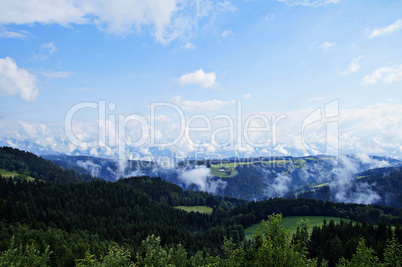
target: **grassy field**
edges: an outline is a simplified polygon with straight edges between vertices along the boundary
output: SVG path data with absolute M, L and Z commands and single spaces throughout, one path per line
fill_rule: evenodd
M 238 173 L 235 166 L 242 165 L 255 164 L 259 164 L 264 163 L 265 165 L 280 166 L 292 162 L 289 160 L 273 160 L 271 161 L 263 161 L 241 162 L 225 163 L 221 164 L 212 164 L 210 168 L 211 170 L 211 174 L 217 177 L 224 178 L 230 178 L 234 176 Z
M 330 184 L 328 183 L 324 183 L 322 184 L 321 184 L 313 186 L 313 188 L 317 188 L 325 186 L 328 186 Z
M 331 219 L 332 220 L 337 223 L 338 222 L 342 220 L 346 222 L 352 221 L 351 220 L 343 218 L 336 217 L 320 216 L 290 216 L 282 218 L 282 222 L 281 224 L 292 234 L 296 233 L 297 223 L 301 218 L 306 219 L 306 217 L 309 221 L 309 231 L 312 231 L 313 227 L 316 226 L 321 226 L 323 223 L 324 218 L 328 223 Z M 246 229 L 245 228 L 245 233 L 246 237 L 250 238 L 255 234 L 257 230 L 260 225 L 260 223 L 258 223 Z
M 174 208 L 183 210 L 187 212 L 192 212 L 190 211 L 196 212 L 208 214 L 211 214 L 213 210 L 211 207 L 205 206 L 176 206 Z
M 20 175 L 16 172 L 14 172 L 3 169 L 0 169 L 0 175 L 4 178 L 11 178 L 13 179 L 14 177 Z M 28 176 L 27 179 L 29 181 L 34 181 L 35 179 L 35 178 Z
M 328 181 L 327 183 L 320 184 L 313 186 L 313 188 L 317 188 L 326 186 L 330 186 L 329 185 Z M 370 175 L 366 175 L 364 176 L 357 176 L 356 179 L 363 179 L 369 177 L 370 177 Z M 335 185 L 337 183 L 330 183 Z
M 370 175 L 365 175 L 361 176 L 357 176 L 356 179 L 360 179 L 370 177 Z
M 16 172 L 12 172 L 4 169 L 0 169 L 0 175 L 6 178 L 13 178 L 19 174 Z
M 211 170 L 211 174 L 217 177 L 224 178 L 230 178 L 237 175 L 236 166 L 240 165 L 253 164 L 259 164 L 263 163 L 268 167 L 280 167 L 286 164 L 292 164 L 296 168 L 303 168 L 307 161 L 307 160 L 311 161 L 326 160 L 332 159 L 329 157 L 321 157 L 319 160 L 315 157 L 302 157 L 300 158 L 293 158 L 293 160 L 283 159 L 284 160 L 278 159 L 263 161 L 258 160 L 256 161 L 236 162 L 216 164 L 212 164 L 210 168 Z
M 226 164 L 212 164 L 210 170 L 211 168 L 211 174 L 217 177 L 224 178 L 229 178 L 235 176 L 237 173 L 236 169 L 235 169 L 237 164 L 240 164 L 238 163 L 228 163 Z M 226 171 L 218 171 L 222 169 Z

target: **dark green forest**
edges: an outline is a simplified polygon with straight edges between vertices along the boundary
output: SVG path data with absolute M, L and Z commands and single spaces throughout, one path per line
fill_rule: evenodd
M 218 196 L 196 191 L 185 191 L 180 187 L 157 178 L 143 176 L 121 179 L 116 182 L 109 182 L 70 170 L 66 170 L 33 154 L 4 146 L 0 151 L 0 168 L 18 173 L 18 178 L 0 178 L 0 266 L 205 266 L 392 266 L 400 266 L 402 259 L 402 210 L 391 207 L 337 203 L 306 198 L 290 199 L 277 198 L 256 202 Z M 332 221 L 324 222 L 322 227 L 314 227 L 310 234 L 307 230 L 308 221 L 301 220 L 295 234 L 291 235 L 280 223 L 282 217 L 293 215 L 331 216 L 350 219 L 355 222 L 341 222 L 337 224 Z M 186 206 L 203 205 L 213 208 L 212 214 L 182 211 L 173 207 L 180 205 Z M 263 220 L 261 230 L 251 239 L 245 238 L 244 229 Z M 23 179 L 23 175 L 33 177 L 33 181 Z

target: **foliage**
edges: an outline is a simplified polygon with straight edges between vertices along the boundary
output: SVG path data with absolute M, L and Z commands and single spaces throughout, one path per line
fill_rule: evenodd
M 402 220 L 402 211 L 396 208 L 327 202 L 310 199 L 272 199 L 264 201 L 254 202 L 218 197 L 202 192 L 189 192 L 159 178 L 139 177 L 123 179 L 113 183 L 94 179 L 85 180 L 85 176 L 63 170 L 51 163 L 32 154 L 4 147 L 0 151 L 0 168 L 11 168 L 20 175 L 31 175 L 36 178 L 34 182 L 6 179 L 0 179 L 0 261 L 4 266 L 57 266 L 131 266 L 135 264 L 141 266 L 165 265 L 169 266 L 281 266 L 350 265 L 362 263 L 373 264 L 396 267 L 401 261 L 402 228 L 398 225 Z M 282 216 L 305 216 L 310 215 L 335 216 L 356 220 L 362 223 L 324 221 L 323 226 L 315 227 L 309 236 L 307 221 L 300 221 L 292 238 L 281 224 Z M 185 212 L 171 207 L 178 205 L 201 205 L 214 209 L 210 215 L 196 212 Z M 253 240 L 245 240 L 244 229 L 268 217 Z
M 94 255 L 91 254 L 87 251 L 84 259 L 80 259 L 76 260 L 77 264 L 75 265 L 78 267 L 92 266 L 99 267 L 128 267 L 135 266 L 133 262 L 132 262 L 130 258 L 130 254 L 129 250 L 116 246 L 111 246 L 106 256 L 101 259 L 102 260 L 97 260 Z
M 51 253 L 48 245 L 43 253 L 37 250 L 33 244 L 15 246 L 15 241 L 14 236 L 11 240 L 11 247 L 0 255 L 0 266 L 3 267 L 16 266 L 14 267 L 36 266 L 41 267 L 48 266 L 49 261 L 49 257 Z
M 67 170 L 63 169 L 59 166 L 47 160 L 45 160 L 29 152 L 20 151 L 20 150 L 9 147 L 0 147 L 0 169 L 5 169 L 11 172 L 15 172 L 19 174 L 27 177 L 29 176 L 37 180 L 57 182 L 64 183 L 68 183 L 82 181 L 87 181 L 94 180 L 93 176 L 78 173 L 71 170 Z
M 352 267 L 362 267 L 381 266 L 379 259 L 375 256 L 373 255 L 374 253 L 373 249 L 370 248 L 366 246 L 364 241 L 365 240 L 361 239 L 358 244 L 356 254 L 355 253 L 350 261 L 349 261 L 342 258 L 339 265 L 337 266 L 341 267 L 345 266 Z

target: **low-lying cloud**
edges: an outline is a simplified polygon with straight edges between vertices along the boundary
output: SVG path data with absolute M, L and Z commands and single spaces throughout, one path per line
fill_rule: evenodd
M 210 193 L 216 193 L 220 190 L 224 189 L 227 183 L 219 179 L 216 181 L 210 172 L 210 169 L 205 166 L 198 166 L 193 169 L 185 170 L 179 174 L 178 179 L 185 184 L 187 188 L 192 185 L 196 185 L 199 190 Z

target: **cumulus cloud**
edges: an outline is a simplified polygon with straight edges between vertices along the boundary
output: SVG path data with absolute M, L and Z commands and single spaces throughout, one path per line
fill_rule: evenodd
M 395 67 L 381 67 L 374 71 L 372 74 L 364 76 L 362 82 L 363 85 L 374 85 L 381 82 L 387 84 L 389 84 L 402 80 L 402 65 Z
M 331 42 L 326 41 L 322 43 L 322 45 L 321 43 L 319 47 L 324 50 L 326 50 L 330 48 L 335 46 L 336 45 L 335 43 L 331 43 Z
M 151 0 L 146 1 L 136 0 L 117 0 L 113 1 L 99 0 L 89 0 L 75 1 L 63 0 L 55 1 L 49 0 L 24 2 L 7 0 L 2 2 L 2 8 L 0 12 L 0 24 L 4 25 L 9 24 L 32 24 L 36 23 L 47 24 L 58 24 L 64 26 L 68 26 L 72 24 L 93 24 L 104 31 L 115 34 L 124 35 L 134 32 L 140 32 L 144 29 L 150 29 L 152 34 L 158 42 L 166 44 L 177 38 L 191 38 L 198 27 L 199 22 L 206 17 L 214 18 L 218 12 L 232 12 L 236 10 L 230 1 L 218 1 L 220 2 L 208 1 Z
M 205 72 L 201 69 L 198 70 L 192 73 L 188 73 L 181 76 L 178 81 L 180 85 L 190 85 L 192 84 L 199 85 L 205 88 L 211 87 L 215 85 L 216 85 L 216 74 L 215 72 L 211 72 L 207 73 Z
M 336 4 L 342 1 L 340 0 L 278 0 L 279 2 L 283 2 L 288 5 L 291 6 L 309 6 L 313 7 L 324 6 L 330 4 Z
M 394 23 L 382 28 L 378 28 L 374 30 L 370 33 L 368 37 L 371 38 L 373 38 L 384 35 L 388 35 L 398 31 L 402 29 L 402 19 L 398 19 L 398 20 L 394 22 Z
M 0 59 L 0 93 L 3 94 L 11 94 L 9 95 L 18 94 L 24 101 L 34 101 L 39 93 L 36 83 L 36 77 L 28 72 L 27 70 L 18 67 L 14 60 L 8 57 Z
M 348 75 L 357 71 L 361 68 L 360 67 L 359 61 L 364 57 L 362 56 L 356 58 L 355 59 L 354 57 L 348 67 L 340 74 L 343 75 L 343 76 Z

